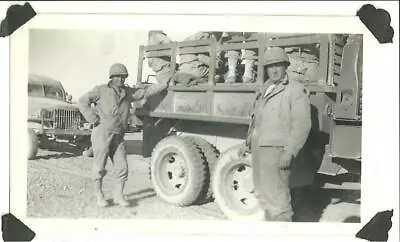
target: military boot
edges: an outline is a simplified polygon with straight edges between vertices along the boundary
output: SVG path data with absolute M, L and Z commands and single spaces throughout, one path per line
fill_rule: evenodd
M 102 190 L 102 180 L 96 180 L 94 183 L 95 196 L 97 201 L 97 206 L 101 207 L 105 207 L 109 204 L 108 203 L 105 199 Z
M 237 60 L 232 58 L 228 58 L 228 72 L 227 77 L 225 83 L 235 83 L 236 81 L 236 74 Z
M 245 65 L 245 69 L 244 74 L 242 78 L 243 83 L 249 83 L 253 82 L 253 72 L 254 60 L 244 60 Z
M 124 199 L 123 191 L 125 186 L 125 182 L 117 182 L 114 193 L 114 203 L 124 207 L 126 207 L 130 205 L 128 201 Z

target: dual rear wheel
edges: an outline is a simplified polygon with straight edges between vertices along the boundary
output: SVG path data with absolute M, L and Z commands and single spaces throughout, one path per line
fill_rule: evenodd
M 252 181 L 251 157 L 240 158 L 238 155 L 239 146 L 232 147 L 222 154 L 211 144 L 202 138 L 195 136 L 169 136 L 160 141 L 156 146 L 153 151 L 150 167 L 150 177 L 153 186 L 157 194 L 164 201 L 179 206 L 184 206 L 197 205 L 212 201 L 213 198 L 227 218 L 233 220 L 262 220 L 264 215 L 254 194 L 254 189 Z

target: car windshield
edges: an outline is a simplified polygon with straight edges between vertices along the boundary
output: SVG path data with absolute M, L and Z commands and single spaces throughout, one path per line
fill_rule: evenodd
M 43 86 L 39 84 L 29 83 L 28 86 L 28 95 L 31 96 L 36 96 L 43 97 L 44 95 L 43 90 Z
M 63 92 L 59 87 L 55 86 L 44 85 L 44 88 L 45 96 L 50 98 L 54 98 L 62 100 L 64 100 Z
M 32 96 L 43 97 L 53 98 L 55 99 L 64 100 L 65 98 L 63 92 L 63 90 L 57 86 L 47 85 L 43 85 L 35 83 L 29 83 L 28 86 L 28 95 Z

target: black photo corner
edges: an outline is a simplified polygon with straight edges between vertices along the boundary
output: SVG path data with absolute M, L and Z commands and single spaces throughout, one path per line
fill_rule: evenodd
M 393 43 L 393 39 L 394 31 L 390 24 L 391 20 L 390 14 L 386 10 L 382 9 L 378 9 L 374 6 L 370 4 L 366 4 L 361 7 L 357 12 L 356 16 L 357 15 L 361 21 L 381 44 L 389 43 Z
M 356 237 L 362 239 L 370 241 L 388 241 L 388 233 L 392 226 L 392 222 L 391 219 L 393 215 L 393 210 L 385 210 L 387 211 L 382 211 L 377 213 L 356 235 Z
M 12 214 L 7 214 L 2 216 L 2 235 L 3 241 L 32 241 L 35 236 L 35 233 L 21 221 Z
M 16 31 L 19 28 L 25 24 L 36 15 L 36 13 L 32 7 L 27 1 L 24 5 L 13 5 L 9 7 L 6 13 L 6 17 L 1 21 L 0 30 L 0 37 L 6 37 L 10 35 Z
M 385 9 L 378 9 L 374 6 L 370 4 L 366 4 L 359 9 L 356 14 L 362 22 L 375 37 L 379 43 L 392 43 L 393 41 L 394 30 L 390 25 L 391 20 L 390 15 Z M 378 212 L 356 235 L 356 237 L 370 241 L 388 241 L 388 233 L 392 226 L 392 222 L 393 210 L 389 210 Z M 0 33 L 0 37 L 4 37 L 9 36 L 35 16 L 36 16 L 36 13 L 30 4 L 27 2 L 23 5 L 11 5 L 7 11 L 5 19 L 1 20 Z M 11 213 L 2 216 L 2 237 L 4 241 L 31 241 L 35 236 L 35 232 L 33 231 Z

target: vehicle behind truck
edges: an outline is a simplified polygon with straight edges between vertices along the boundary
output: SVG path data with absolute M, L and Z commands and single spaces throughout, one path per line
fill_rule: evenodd
M 61 82 L 52 78 L 46 76 L 34 74 L 30 74 L 28 78 L 28 155 L 28 159 L 35 159 L 39 148 L 47 149 L 50 144 L 54 144 L 58 141 L 65 141 L 84 150 L 90 147 L 90 139 L 91 131 L 89 125 L 81 114 L 77 106 L 68 100 L 68 96 Z
M 143 156 L 151 157 L 150 168 L 150 176 L 155 190 L 159 197 L 165 201 L 180 206 L 186 206 L 205 203 L 214 199 L 227 217 L 231 219 L 261 219 L 262 212 L 255 197 L 252 181 L 251 154 L 239 158 L 238 151 L 245 141 L 250 121 L 250 112 L 257 93 L 264 81 L 263 54 L 268 47 L 278 46 L 284 48 L 289 55 L 291 64 L 290 77 L 304 83 L 310 94 L 312 117 L 312 129 L 310 134 L 313 138 L 307 147 L 309 157 L 316 165 L 316 174 L 315 185 L 328 189 L 360 189 L 361 174 L 362 72 L 362 35 L 332 34 L 267 34 L 261 33 L 251 39 L 236 39 L 219 43 L 214 39 L 193 41 L 175 42 L 166 45 L 140 46 L 139 54 L 138 85 L 148 85 L 142 79 L 144 58 L 169 56 L 171 61 L 171 70 L 175 73 L 178 55 L 200 53 L 209 55 L 211 59 L 208 82 L 192 86 L 172 84 L 164 94 L 150 98 L 143 107 L 136 110 L 135 115 L 143 123 Z M 256 50 L 257 54 L 254 83 L 216 83 L 215 78 L 215 61 L 217 52 L 244 49 Z

